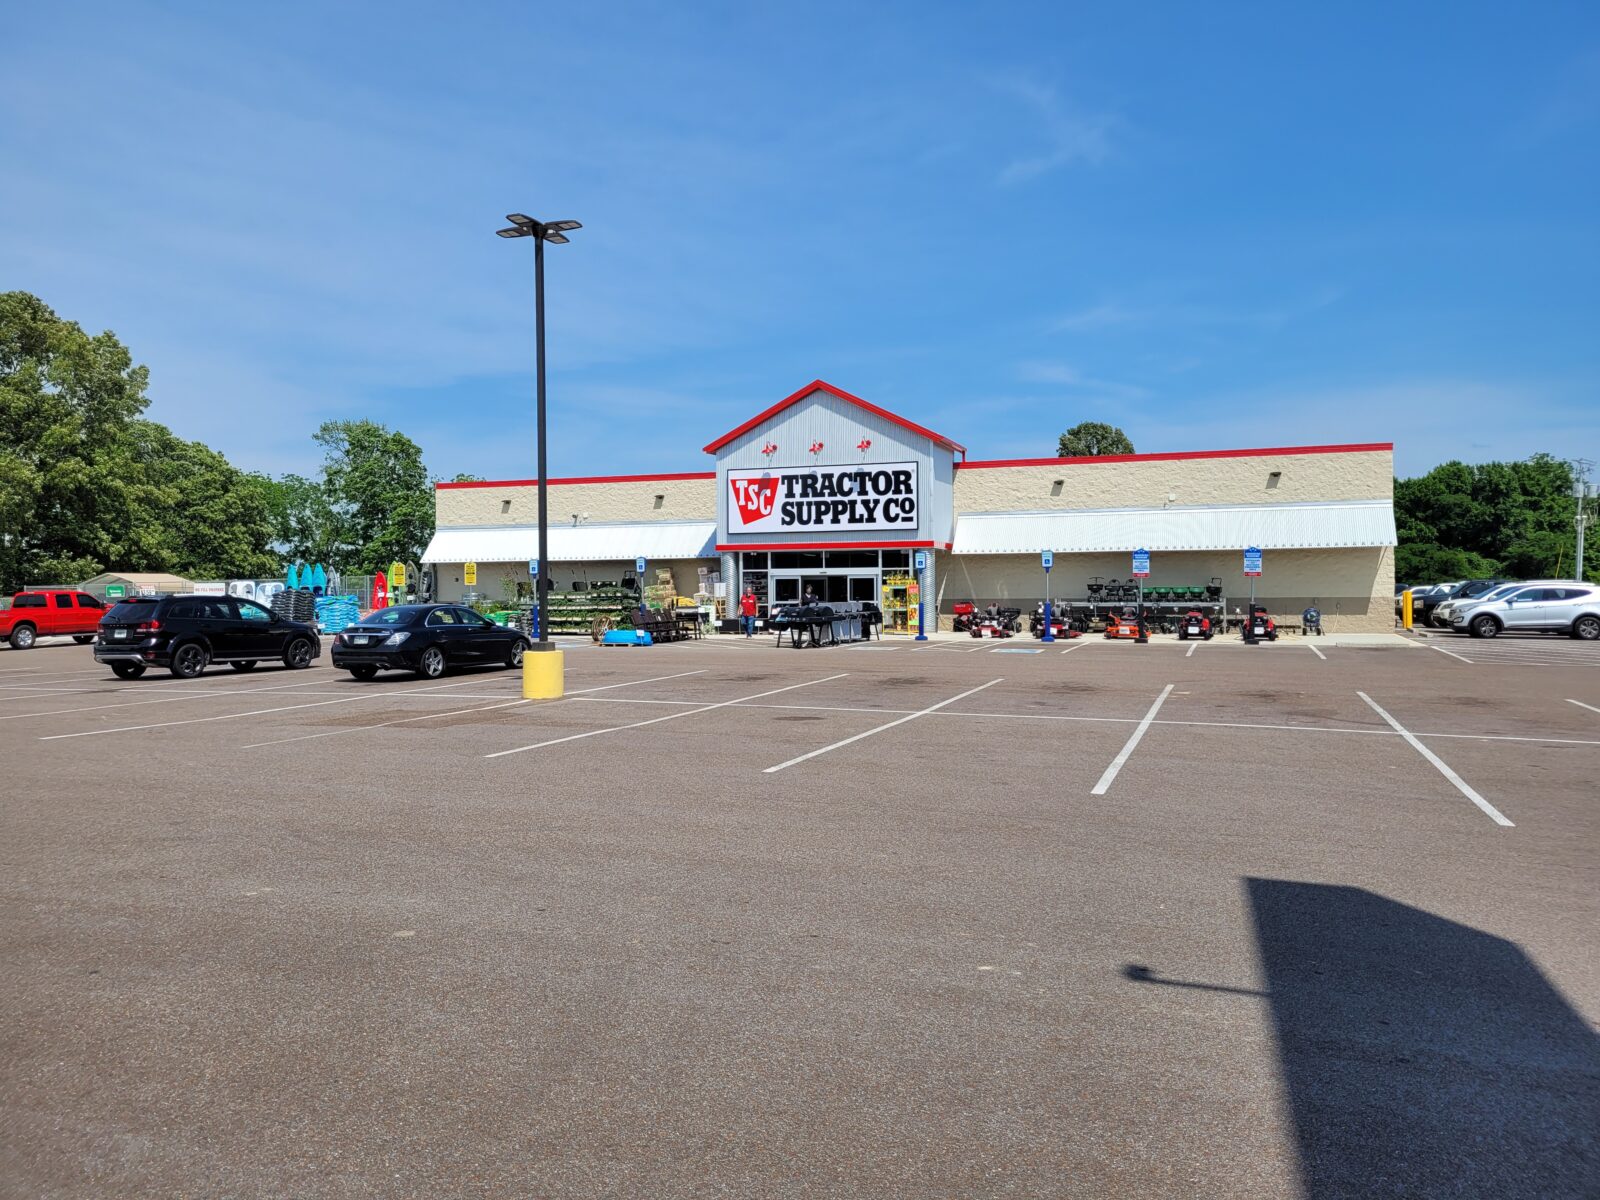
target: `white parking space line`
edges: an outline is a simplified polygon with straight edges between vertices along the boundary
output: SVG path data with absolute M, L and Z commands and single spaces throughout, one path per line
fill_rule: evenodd
M 1320 659 L 1326 662 L 1326 657 L 1318 647 L 1312 644 L 1307 643 L 1308 648 Z
M 482 712 L 517 706 L 532 702 L 524 699 L 507 700 L 500 703 L 478 706 L 439 713 L 424 714 L 338 730 L 325 731 L 243 745 L 241 750 L 361 732 L 401 724 L 475 712 Z M 640 680 L 628 681 L 581 690 L 585 692 L 602 691 L 702 674 L 706 671 L 702 669 Z M 439 697 L 432 698 L 454 700 L 459 697 Z
M 765 768 L 763 773 L 772 774 L 881 733 L 937 711 L 1001 682 L 1002 676 L 921 710 L 910 713 L 895 720 L 801 755 L 771 767 Z
M 396 725 L 470 713 L 484 712 L 527 704 L 533 701 L 519 699 L 510 701 L 442 712 L 424 714 L 345 729 L 327 731 L 243 745 L 240 749 L 250 749 L 367 731 Z
M 1436 645 L 1430 645 L 1430 648 L 1463 662 L 1473 666 L 1472 660 L 1452 651 L 1447 650 L 1440 646 Z
M 794 690 L 846 677 L 849 673 L 839 673 L 834 675 L 743 697 L 673 713 L 660 717 L 621 726 L 603 728 L 547 740 L 542 742 L 484 755 L 486 759 L 497 758 L 546 747 L 646 726 L 700 713 L 728 707 L 747 701 Z
M 570 695 L 580 695 L 649 683 L 681 678 L 706 673 L 706 669 L 699 669 L 674 674 L 637 680 L 632 680 L 596 687 L 567 692 Z
M 1184 657 L 1189 657 L 1193 655 L 1199 643 L 1195 643 L 1190 645 Z
M 1569 698 L 1567 702 L 1596 713 L 1600 713 L 1600 708 L 1574 699 Z
M 57 710 L 0 715 L 0 721 L 6 721 L 101 711 L 119 708 L 185 701 L 199 701 L 218 696 L 235 696 L 290 689 L 315 685 L 298 683 L 260 687 L 220 690 L 213 689 L 177 696 L 166 696 L 154 699 L 120 702 L 112 704 L 83 706 Z
M 1500 826 L 1513 827 L 1513 823 L 1466 783 L 1444 762 L 1364 692 L 1358 690 L 1357 694 L 1415 749 L 1449 780 L 1457 789 Z
M 1083 648 L 1090 643 L 1081 640 L 1078 644 L 1063 649 L 1060 653 L 1064 655 Z
M 432 692 L 473 685 L 477 680 L 423 688 L 388 688 L 365 691 L 361 694 L 337 699 L 265 709 L 251 709 L 243 712 L 126 727 L 84 731 L 39 737 L 40 742 L 137 731 L 235 719 L 314 707 L 376 699 L 419 692 Z
M 1165 700 L 1176 685 L 1169 683 L 1154 702 L 1118 754 L 1107 768 L 1091 791 L 1091 795 L 1104 795 L 1141 740 L 1148 728 L 1155 721 L 1156 716 Z

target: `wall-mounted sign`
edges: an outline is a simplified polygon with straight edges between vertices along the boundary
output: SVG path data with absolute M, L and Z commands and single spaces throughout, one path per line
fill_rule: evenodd
M 915 529 L 919 521 L 916 461 L 864 465 L 732 470 L 728 472 L 728 532 L 732 534 L 853 530 Z

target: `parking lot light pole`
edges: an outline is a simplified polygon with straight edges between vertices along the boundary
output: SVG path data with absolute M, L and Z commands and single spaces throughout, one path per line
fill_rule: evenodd
M 538 639 L 531 648 L 538 659 L 549 653 L 556 657 L 550 663 L 528 662 L 524 672 L 524 696 L 530 698 L 555 698 L 562 694 L 560 655 L 549 638 L 547 606 L 550 579 L 548 545 L 546 381 L 544 278 L 544 243 L 567 244 L 566 232 L 582 228 L 578 221 L 540 222 L 519 212 L 505 217 L 511 226 L 496 232 L 502 239 L 533 237 L 535 246 L 537 498 L 538 526 L 538 556 L 541 567 L 535 595 Z

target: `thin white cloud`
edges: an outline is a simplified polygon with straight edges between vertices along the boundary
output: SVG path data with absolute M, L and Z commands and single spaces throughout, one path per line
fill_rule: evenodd
M 1095 392 L 1100 394 L 1130 398 L 1147 395 L 1146 389 L 1135 385 L 1091 377 L 1069 364 L 1055 361 L 1030 360 L 1019 363 L 1016 368 L 1016 374 L 1020 382 L 1054 384 L 1076 392 Z
M 1023 183 L 1058 169 L 1080 163 L 1096 166 L 1111 154 L 1111 136 L 1119 121 L 1112 114 L 1084 112 L 1063 101 L 1054 88 L 1023 74 L 1014 73 L 990 78 L 989 82 L 995 89 L 1020 101 L 1032 111 L 1042 129 L 1044 148 L 1012 160 L 999 172 L 998 183 L 1007 186 Z

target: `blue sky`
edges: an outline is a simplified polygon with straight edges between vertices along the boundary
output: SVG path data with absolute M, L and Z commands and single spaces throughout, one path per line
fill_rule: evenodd
M 1052 454 L 1060 430 L 1084 418 L 1121 424 L 1141 451 L 1392 439 L 1403 475 L 1445 460 L 1600 452 L 1600 5 L 1285 5 L 635 4 L 549 7 L 412 5 L 13 5 L 0 98 L 0 288 L 26 288 L 91 329 L 112 328 L 152 370 L 151 416 L 257 470 L 314 470 L 313 428 L 328 417 L 372 417 L 416 437 L 436 475 L 526 476 L 532 466 L 532 246 L 493 237 L 507 211 L 584 221 L 571 246 L 550 249 L 551 468 L 561 474 L 707 469 L 702 444 L 817 376 L 964 441 L 975 458 Z

